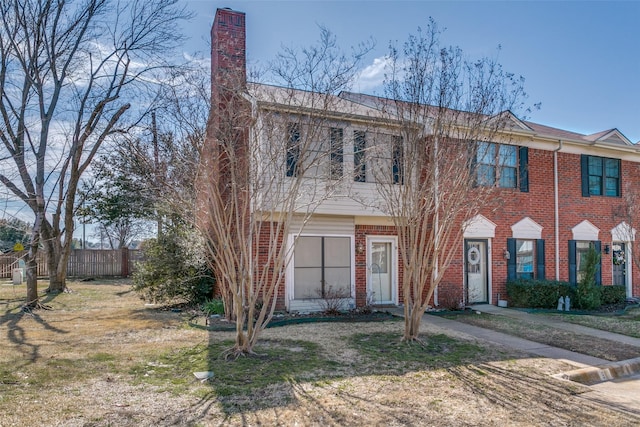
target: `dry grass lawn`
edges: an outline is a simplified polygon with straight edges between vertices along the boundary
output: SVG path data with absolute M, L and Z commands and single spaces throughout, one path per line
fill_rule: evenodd
M 234 336 L 228 332 L 212 332 L 189 325 L 189 315 L 146 305 L 133 293 L 127 281 L 71 283 L 72 293 L 42 298 L 52 309 L 25 314 L 19 308 L 25 293 L 25 287 L 0 284 L 0 426 L 60 426 L 323 425 L 432 425 L 436 426 L 519 425 L 572 425 L 631 426 L 640 424 L 640 417 L 590 401 L 588 387 L 550 377 L 574 367 L 560 361 L 536 358 L 501 348 L 491 347 L 443 330 L 424 330 L 424 346 L 399 344 L 402 322 L 343 323 L 315 323 L 267 329 L 257 350 L 263 357 L 227 362 L 217 357 Z M 210 369 L 215 375 L 211 381 L 200 383 L 191 372 Z

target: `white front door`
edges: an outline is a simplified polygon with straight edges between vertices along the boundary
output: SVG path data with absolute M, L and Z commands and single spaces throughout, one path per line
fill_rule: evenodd
M 468 300 L 469 304 L 478 303 L 484 303 L 488 302 L 487 256 L 487 242 L 483 240 L 466 240 L 465 249 L 465 256 L 467 284 Z
M 396 263 L 395 250 L 395 239 L 391 238 L 375 238 L 371 237 L 368 242 L 368 271 L 369 275 L 367 283 L 367 295 L 370 303 L 375 304 L 394 304 L 396 299 L 396 290 L 395 267 Z

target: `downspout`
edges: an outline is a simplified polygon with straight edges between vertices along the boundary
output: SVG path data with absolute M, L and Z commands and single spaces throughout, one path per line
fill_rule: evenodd
M 554 215 L 555 237 L 555 280 L 559 282 L 559 260 L 560 256 L 559 255 L 559 200 L 558 177 L 558 152 L 562 149 L 563 145 L 562 140 L 558 140 L 559 144 L 558 148 L 554 150 L 553 154 L 554 168 Z

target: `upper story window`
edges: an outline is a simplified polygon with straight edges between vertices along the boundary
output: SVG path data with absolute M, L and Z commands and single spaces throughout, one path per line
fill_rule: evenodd
M 287 125 L 286 166 L 286 176 L 293 177 L 298 175 L 298 166 L 300 154 L 300 128 L 298 123 L 290 123 Z
M 331 179 L 340 179 L 343 175 L 343 128 L 330 128 L 330 162 L 329 173 Z
M 402 136 L 392 136 L 392 182 L 395 184 L 404 184 L 404 147 L 403 140 Z
M 602 195 L 615 197 L 620 196 L 620 160 L 616 159 L 593 156 L 585 155 L 581 155 L 582 189 L 583 196 L 587 197 L 593 195 Z
M 478 185 L 489 186 L 495 186 L 507 188 L 516 188 L 518 183 L 517 175 L 518 169 L 518 147 L 510 145 L 505 145 L 487 142 L 479 142 L 476 155 L 476 177 Z
M 365 156 L 366 144 L 366 134 L 364 131 L 360 131 L 356 130 L 354 133 L 354 181 L 359 182 L 366 182 L 366 160 Z

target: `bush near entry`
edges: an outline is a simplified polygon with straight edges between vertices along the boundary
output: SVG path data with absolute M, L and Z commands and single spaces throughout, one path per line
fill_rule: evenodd
M 601 289 L 601 301 L 602 305 L 618 304 L 625 302 L 626 298 L 626 290 L 625 286 L 602 286 Z
M 509 297 L 511 305 L 515 307 L 532 308 L 556 308 L 560 297 L 569 296 L 572 301 L 575 297 L 575 288 L 568 282 L 546 280 L 524 279 L 507 282 L 507 293 Z
M 544 280 L 519 279 L 507 283 L 507 291 L 510 301 L 510 305 L 514 307 L 531 308 L 542 308 L 553 309 L 557 308 L 558 300 L 561 296 L 565 297 L 568 295 L 572 302 L 572 307 L 580 309 L 592 309 L 597 308 L 603 305 L 616 304 L 624 302 L 626 298 L 626 290 L 624 286 L 600 286 L 594 285 L 589 287 L 588 292 L 596 294 L 585 299 L 592 301 L 600 301 L 597 306 L 585 306 L 577 296 L 578 286 L 573 285 L 568 282 Z M 586 292 L 588 289 L 580 288 Z

